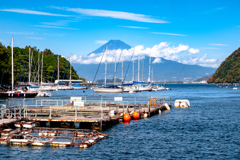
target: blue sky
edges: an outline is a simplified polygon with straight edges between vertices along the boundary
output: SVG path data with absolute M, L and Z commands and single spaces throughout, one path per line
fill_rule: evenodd
M 10 45 L 10 39 L 14 36 L 14 46 L 23 47 L 27 45 L 35 46 L 41 50 L 47 48 L 51 49 L 54 53 L 67 57 L 72 53 L 75 61 L 81 63 L 82 56 L 83 57 L 111 39 L 121 40 L 133 47 L 139 47 L 139 54 L 145 52 L 159 58 L 161 57 L 187 64 L 195 64 L 203 66 L 216 67 L 235 50 L 240 46 L 240 16 L 239 12 L 240 0 L 220 1 L 202 1 L 204 0 L 194 1 L 189 0 L 181 1 L 139 1 L 126 1 L 122 0 L 110 1 L 67 1 L 57 0 L 39 1 L 35 2 L 31 1 L 12 1 L 2 1 L 0 8 L 0 41 L 5 45 Z

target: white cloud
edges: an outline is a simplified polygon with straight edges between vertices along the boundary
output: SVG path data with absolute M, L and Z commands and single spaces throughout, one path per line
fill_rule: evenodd
M 176 61 L 180 63 L 195 65 L 199 65 L 203 66 L 217 68 L 220 64 L 222 62 L 216 59 L 208 59 L 206 53 L 204 56 L 200 57 L 199 56 L 195 54 L 191 54 L 187 56 L 183 56 L 190 52 L 189 49 L 190 51 L 196 53 L 200 51 L 198 49 L 190 48 L 190 50 L 188 45 L 180 44 L 177 46 L 170 46 L 170 43 L 164 42 L 158 43 L 160 44 L 155 45 L 151 48 L 146 48 L 142 45 L 139 45 L 135 47 L 128 50 L 121 50 L 119 49 L 115 51 L 116 50 L 107 50 L 107 54 L 106 52 L 102 60 L 102 52 L 97 54 L 93 53 L 90 55 L 80 56 L 76 56 L 72 59 L 74 63 L 88 64 L 93 63 L 98 64 L 101 60 L 105 63 L 106 58 L 108 62 L 113 62 L 121 56 L 120 62 L 121 61 L 127 61 L 131 60 L 134 51 L 134 59 L 137 60 L 138 56 L 141 59 L 146 56 L 150 56 L 155 58 L 156 59 L 152 62 L 155 63 L 162 63 L 161 59 L 164 58 L 164 59 Z
M 70 28 L 58 26 L 54 26 L 44 25 L 35 25 L 33 26 L 47 28 L 52 28 L 63 29 L 76 30 L 80 30 L 75 28 Z
M 208 45 L 221 46 L 229 46 L 226 44 L 219 44 L 211 43 Z
M 139 29 L 150 29 L 145 27 L 132 26 L 119 26 L 122 27 L 128 28 Z
M 90 9 L 76 8 L 58 7 L 53 7 L 51 8 L 61 9 L 74 12 L 77 13 L 89 16 L 106 17 L 120 19 L 130 20 L 135 21 L 141 22 L 156 23 L 168 23 L 167 21 L 159 19 L 151 18 L 151 16 L 140 14 L 133 13 L 120 11 L 101 10 L 99 9 Z
M 33 10 L 17 9 L 0 9 L 0 11 L 11 12 L 19 13 L 28 14 L 40 15 L 53 16 L 69 17 L 71 16 L 69 15 L 55 14 L 50 13 L 46 12 L 35 11 Z
M 187 35 L 180 34 L 170 33 L 156 32 L 150 32 L 153 34 L 160 34 L 167 35 L 180 36 L 185 36 Z
M 32 32 L 6 32 L 10 34 L 21 35 L 34 35 L 36 33 Z
M 151 63 L 160 63 L 161 62 L 161 58 L 155 58 L 153 62 Z
M 186 64 L 199 65 L 205 67 L 209 67 L 216 68 L 221 64 L 221 60 L 213 59 L 207 59 L 207 54 L 203 55 L 203 56 L 199 58 L 200 57 L 189 57 L 189 59 L 179 60 L 180 63 Z
M 33 39 L 37 39 L 42 40 L 44 38 L 36 37 L 26 37 L 24 38 Z
M 190 48 L 189 51 L 191 54 L 196 54 L 200 52 L 198 49 Z
M 109 41 L 103 40 L 96 40 L 95 43 L 100 44 L 104 44 L 108 42 Z
M 217 49 L 219 48 L 207 47 L 203 47 L 201 48 L 199 49 Z

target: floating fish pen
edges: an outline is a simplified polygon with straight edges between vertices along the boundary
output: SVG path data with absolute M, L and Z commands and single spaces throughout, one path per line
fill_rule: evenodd
M 71 147 L 86 148 L 91 146 L 103 139 L 104 139 L 110 135 L 106 134 L 103 134 L 95 130 L 73 129 L 53 128 L 55 129 L 49 128 L 31 128 L 33 129 L 19 130 L 20 129 L 12 130 L 4 130 L 0 131 L 1 133 L 0 143 L 12 146 L 12 145 L 27 146 L 32 146 L 53 147 Z

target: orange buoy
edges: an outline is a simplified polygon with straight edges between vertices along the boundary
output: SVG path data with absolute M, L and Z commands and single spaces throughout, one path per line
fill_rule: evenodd
M 132 116 L 133 116 L 134 119 L 139 119 L 139 113 L 135 111 L 134 111 Z
M 131 118 L 131 116 L 129 114 L 125 113 L 123 117 L 123 120 L 126 122 L 130 122 Z

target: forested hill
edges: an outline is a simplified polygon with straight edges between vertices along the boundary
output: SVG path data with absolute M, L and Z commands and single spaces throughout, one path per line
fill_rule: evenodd
M 42 57 L 43 55 L 43 82 L 47 82 L 51 81 L 54 82 L 57 78 L 57 59 L 58 55 L 56 55 L 49 49 L 45 49 L 44 51 L 40 51 L 36 47 L 27 46 L 24 48 L 15 47 L 13 48 L 14 56 L 14 84 L 18 84 L 20 82 L 28 82 L 29 64 L 29 47 L 31 48 L 31 56 L 30 60 L 32 61 L 31 66 L 31 82 L 37 82 L 38 80 L 38 57 L 39 59 L 39 75 L 41 75 L 41 71 Z M 9 46 L 5 47 L 0 41 L 0 84 L 2 85 L 6 85 L 11 84 L 11 47 Z M 59 76 L 60 80 L 63 79 L 69 79 L 70 75 L 70 65 L 68 61 L 63 57 L 59 56 Z M 72 66 L 72 79 L 79 79 L 79 78 L 76 72 Z M 66 74 L 65 72 L 66 69 Z
M 239 48 L 233 52 L 225 61 L 224 60 L 218 69 L 217 69 L 213 75 L 209 78 L 208 83 L 240 83 L 240 48 Z

